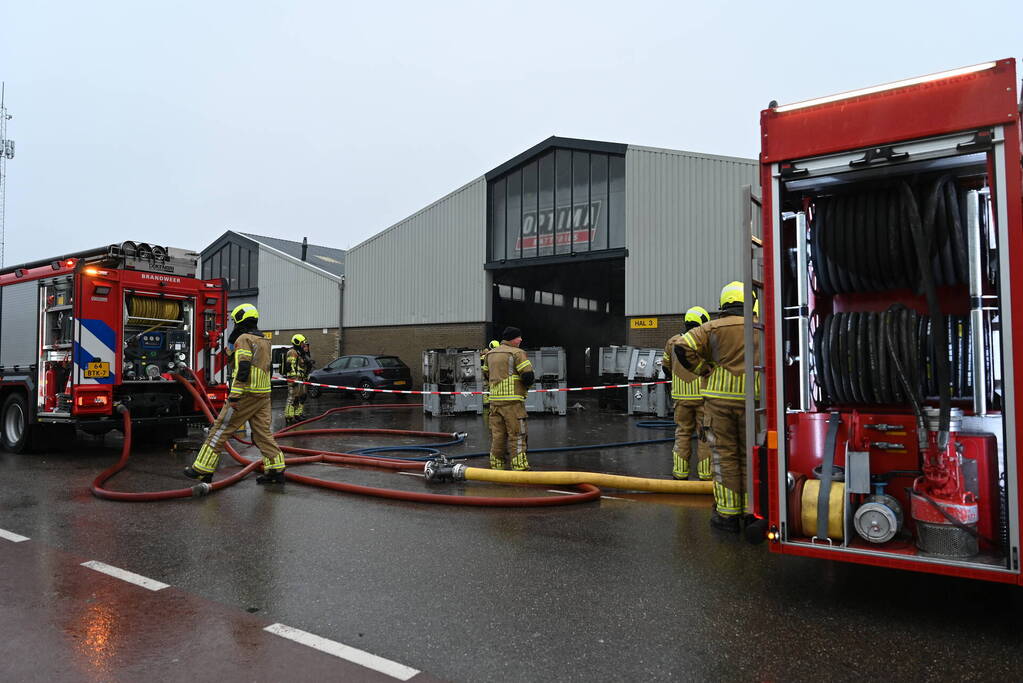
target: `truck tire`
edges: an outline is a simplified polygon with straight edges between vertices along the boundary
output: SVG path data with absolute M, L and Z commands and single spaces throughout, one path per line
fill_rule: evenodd
M 30 453 L 34 445 L 34 438 L 35 426 L 29 423 L 29 412 L 27 402 L 23 394 L 16 392 L 9 395 L 0 410 L 0 439 L 5 450 L 15 453 Z

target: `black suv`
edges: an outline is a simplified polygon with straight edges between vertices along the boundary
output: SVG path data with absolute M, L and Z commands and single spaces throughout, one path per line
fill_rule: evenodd
M 384 389 L 411 389 L 411 372 L 408 366 L 396 356 L 382 355 L 347 355 L 339 358 L 320 369 L 311 372 L 308 381 L 317 383 L 362 388 L 355 394 L 363 400 L 371 400 L 376 393 L 366 390 L 371 388 Z M 310 387 L 310 395 L 314 397 L 319 396 L 320 387 Z

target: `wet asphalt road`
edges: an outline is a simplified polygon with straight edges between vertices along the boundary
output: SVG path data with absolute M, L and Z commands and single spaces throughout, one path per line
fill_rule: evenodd
M 250 479 L 207 498 L 136 504 L 98 500 L 87 492 L 91 479 L 118 458 L 119 438 L 114 435 L 27 457 L 1 453 L 0 528 L 32 538 L 28 544 L 0 540 L 1 668 L 15 680 L 137 680 L 141 671 L 161 680 L 281 680 L 281 661 L 289 680 L 358 680 L 349 664 L 274 638 L 256 639 L 263 626 L 279 622 L 420 670 L 430 676 L 454 681 L 621 680 L 858 680 L 883 677 L 901 680 L 1016 680 L 1023 668 L 1019 622 L 1023 601 L 1018 588 L 770 554 L 708 528 L 709 499 L 612 492 L 599 502 L 544 509 L 494 509 L 418 504 L 338 493 L 290 483 L 283 490 L 265 490 Z M 594 402 L 589 410 L 529 420 L 531 447 L 657 438 L 665 433 L 637 428 L 628 416 L 597 412 Z M 532 456 L 533 469 L 578 469 L 644 476 L 669 476 L 670 446 L 666 445 Z M 426 419 L 418 408 L 391 411 L 352 411 L 317 424 L 471 432 L 466 445 L 450 449 L 452 453 L 486 450 L 480 417 Z M 179 488 L 191 453 L 139 445 L 128 469 L 110 483 L 111 488 L 134 491 Z M 26 641 L 42 652 L 74 651 L 69 639 L 96 629 L 90 610 L 59 607 L 77 595 L 80 604 L 104 604 L 116 615 L 130 607 L 152 637 L 142 639 L 137 628 L 105 631 L 102 643 L 78 644 L 89 656 L 24 658 Z M 167 603 L 104 584 L 71 572 L 85 559 L 100 561 L 172 585 Z M 352 483 L 419 491 L 428 489 L 420 478 L 383 471 L 315 464 L 295 471 Z M 339 450 L 424 440 L 363 436 L 292 440 L 288 443 Z M 440 492 L 527 495 L 527 490 L 470 483 L 444 486 Z M 352 402 L 325 397 L 308 403 L 311 410 Z

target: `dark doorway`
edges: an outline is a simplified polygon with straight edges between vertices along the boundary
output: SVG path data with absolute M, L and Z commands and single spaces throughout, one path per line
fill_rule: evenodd
M 523 329 L 524 347 L 560 346 L 565 348 L 569 385 L 587 384 L 596 378 L 598 347 L 616 344 L 620 345 L 626 342 L 624 257 L 599 260 L 590 259 L 573 262 L 494 269 L 492 338 L 497 338 L 506 326 L 512 325 Z M 590 360 L 587 364 L 587 348 Z

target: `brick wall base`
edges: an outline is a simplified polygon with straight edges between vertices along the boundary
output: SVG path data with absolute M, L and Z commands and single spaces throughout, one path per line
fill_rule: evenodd
M 424 350 L 438 348 L 483 348 L 487 342 L 486 335 L 487 323 L 466 323 L 344 328 L 342 355 L 357 354 L 385 354 L 397 356 L 410 367 L 414 385 L 418 390 L 422 384 L 422 354 Z
M 684 315 L 667 315 L 663 316 L 656 316 L 658 320 L 658 328 L 631 329 L 631 317 L 629 323 L 630 327 L 627 332 L 627 345 L 645 348 L 659 348 L 663 349 L 668 339 L 673 336 L 680 333 L 684 328 Z
M 338 328 L 328 328 L 325 334 L 322 327 L 314 329 L 274 330 L 264 330 L 265 333 L 272 333 L 272 345 L 291 345 L 291 338 L 297 333 L 301 333 L 306 337 L 310 347 L 310 354 L 315 362 L 315 368 L 321 368 L 338 357 Z

